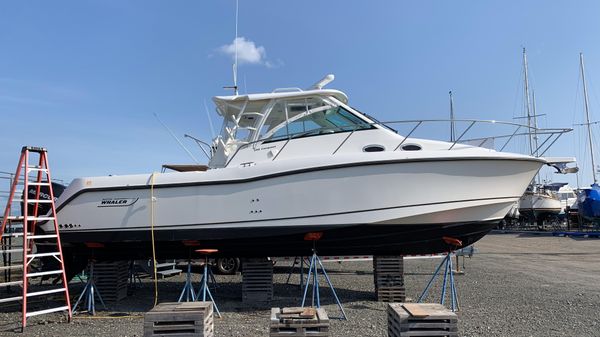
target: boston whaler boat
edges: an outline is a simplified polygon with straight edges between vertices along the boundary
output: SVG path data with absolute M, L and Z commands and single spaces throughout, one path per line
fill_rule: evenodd
M 420 139 L 404 136 L 349 106 L 347 96 L 341 91 L 322 88 L 334 78 L 329 75 L 309 89 L 280 91 L 271 93 L 214 97 L 217 110 L 224 120 L 221 135 L 214 140 L 208 165 L 204 171 L 79 178 L 74 180 L 60 196 L 57 203 L 59 225 L 66 256 L 86 256 L 89 252 L 85 242 L 103 243 L 105 247 L 94 252 L 99 257 L 125 259 L 149 256 L 153 231 L 157 255 L 165 257 L 187 257 L 188 251 L 182 242 L 192 240 L 203 247 L 219 249 L 221 256 L 294 256 L 311 254 L 312 243 L 304 240 L 306 233 L 319 232 L 323 235 L 318 244 L 319 253 L 326 255 L 347 254 L 420 254 L 442 252 L 449 248 L 442 238 L 446 236 L 460 239 L 466 246 L 481 238 L 503 218 L 511 207 L 521 196 L 546 159 L 497 151 L 458 143 Z M 559 129 L 558 136 L 569 129 Z

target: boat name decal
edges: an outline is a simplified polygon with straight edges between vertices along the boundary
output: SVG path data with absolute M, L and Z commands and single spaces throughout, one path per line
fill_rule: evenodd
M 140 198 L 103 198 L 98 205 L 98 207 L 117 207 L 130 206 L 134 204 Z

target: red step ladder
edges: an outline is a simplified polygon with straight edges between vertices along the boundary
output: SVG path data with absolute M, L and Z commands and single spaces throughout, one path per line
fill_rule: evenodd
M 71 307 L 56 213 L 54 198 L 46 149 L 38 147 L 23 147 L 2 220 L 0 231 L 2 263 L 0 270 L 4 272 L 4 278 L 0 277 L 0 303 L 13 302 L 22 302 L 22 329 L 25 328 L 29 317 L 56 312 L 66 311 L 70 322 L 72 317 Z M 34 297 L 57 293 L 64 294 L 65 305 L 34 311 L 28 311 L 27 300 Z M 53 275 L 60 276 L 60 280 L 49 289 L 30 291 L 30 283 L 36 278 Z M 52 270 L 33 270 L 41 258 L 51 258 L 55 258 L 59 265 Z M 8 290 L 14 286 L 20 286 L 22 290 L 20 296 L 3 297 L 2 291 Z M 50 247 L 57 247 L 48 252 L 37 252 L 34 244 L 39 242 L 43 239 L 43 244 Z M 41 234 L 35 234 L 39 223 L 48 223 L 53 224 L 50 230 Z M 50 211 L 46 214 L 37 214 L 41 204 L 50 205 Z M 39 157 L 36 165 L 31 163 L 30 157 L 37 153 Z M 22 270 L 22 278 L 18 280 L 12 280 L 19 277 L 18 269 Z M 42 187 L 47 187 L 48 193 L 42 193 Z M 23 212 L 18 212 L 20 203 Z M 22 200 L 18 197 L 22 192 Z

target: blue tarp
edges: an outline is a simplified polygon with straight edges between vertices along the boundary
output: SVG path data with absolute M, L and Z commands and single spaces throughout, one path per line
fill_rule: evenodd
M 590 219 L 600 219 L 600 186 L 596 183 L 592 184 L 590 189 L 583 189 L 578 198 L 579 210 L 580 214 L 585 218 Z

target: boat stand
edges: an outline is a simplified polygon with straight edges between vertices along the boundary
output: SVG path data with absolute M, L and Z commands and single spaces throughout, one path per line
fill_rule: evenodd
M 206 301 L 207 294 L 213 304 L 213 306 L 219 318 L 222 317 L 219 310 L 217 305 L 210 291 L 208 284 L 208 280 L 212 275 L 212 280 L 215 281 L 214 276 L 212 272 L 208 266 L 208 255 L 219 251 L 216 249 L 199 249 L 195 251 L 204 255 L 204 263 L 203 274 L 200 283 L 200 289 L 196 296 L 196 300 L 200 300 L 200 294 L 202 294 L 202 301 Z
M 328 275 L 317 253 L 315 246 L 316 246 L 316 242 L 322 235 L 322 233 L 309 233 L 305 236 L 305 240 L 309 240 L 313 241 L 313 253 L 310 262 L 306 283 L 304 288 L 304 292 L 301 307 L 305 307 L 306 298 L 308 293 L 308 289 L 312 280 L 312 299 L 311 306 L 313 307 L 320 308 L 319 277 L 319 266 L 331 290 L 342 315 L 340 319 L 347 320 L 346 314 L 334 288 Z M 316 236 L 313 234 L 320 234 Z
M 88 263 L 89 269 L 89 273 L 87 276 L 87 280 L 84 288 L 78 299 L 73 307 L 73 314 L 77 313 L 77 309 L 82 299 L 84 299 L 84 304 L 87 308 L 87 312 L 92 315 L 95 315 L 96 310 L 95 301 L 95 297 L 97 296 L 103 306 L 104 310 L 108 310 L 97 287 L 94 281 L 94 269 L 95 259 L 91 258 Z
M 289 282 L 293 273 L 298 260 L 299 258 L 300 262 L 300 274 L 299 283 L 300 289 L 304 289 L 304 273 L 305 257 L 301 256 L 302 257 L 295 257 L 293 262 L 288 273 L 287 279 L 286 280 L 286 284 L 289 284 Z
M 441 295 L 440 304 L 444 305 L 446 296 L 447 287 L 449 287 L 451 303 L 451 310 L 455 312 L 460 310 L 460 306 L 455 284 L 453 267 L 452 256 L 452 252 L 458 247 L 462 246 L 462 242 L 459 240 L 454 238 L 444 237 L 443 240 L 448 244 L 455 248 L 448 252 L 446 256 L 438 266 L 435 271 L 424 290 L 418 298 L 417 303 L 420 303 L 427 298 L 429 291 L 434 281 L 439 274 L 443 266 L 444 268 L 444 272 Z
M 142 283 L 141 278 L 139 274 L 136 269 L 138 269 L 134 260 L 131 260 L 129 265 L 128 276 L 128 296 L 129 296 L 134 294 L 136 289 L 141 288 L 142 288 Z
M 195 291 L 193 286 L 191 270 L 191 260 L 189 259 L 188 258 L 187 265 L 186 281 L 180 296 L 178 300 L 178 302 L 182 302 L 182 301 L 185 295 L 186 300 L 184 301 L 189 302 L 191 297 L 191 301 L 196 301 L 196 296 Z

